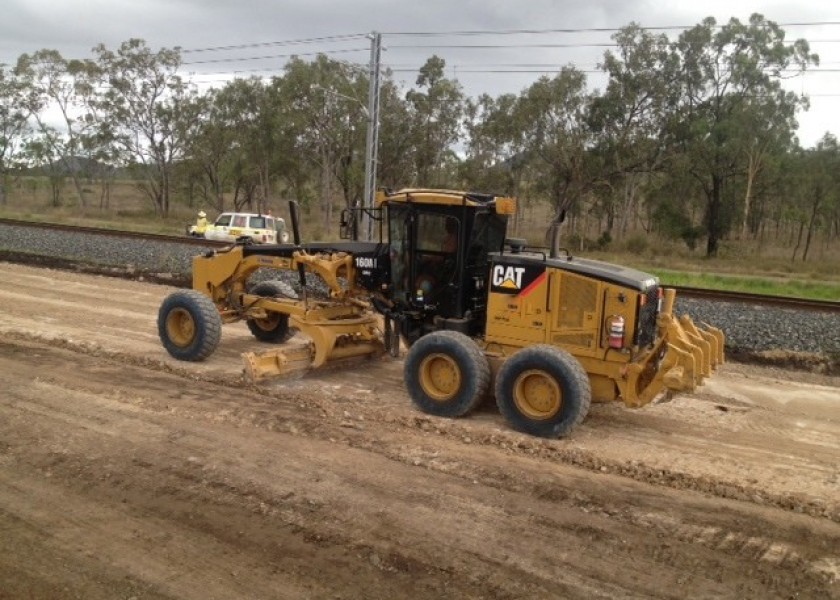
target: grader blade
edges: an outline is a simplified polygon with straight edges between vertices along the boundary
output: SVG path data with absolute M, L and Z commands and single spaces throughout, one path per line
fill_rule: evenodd
M 308 340 L 303 346 L 290 348 L 285 347 L 261 352 L 249 352 L 242 354 L 246 372 L 254 381 L 274 376 L 284 377 L 304 373 L 309 370 L 352 362 L 358 359 L 380 356 L 386 351 L 378 317 L 368 312 L 358 316 L 351 315 L 344 318 L 332 319 L 304 318 L 292 317 L 291 322 Z
M 274 349 L 262 352 L 247 352 L 242 354 L 246 374 L 253 380 L 258 381 L 270 377 L 288 377 L 305 374 L 312 366 L 314 354 L 313 343 L 309 342 L 296 348 Z

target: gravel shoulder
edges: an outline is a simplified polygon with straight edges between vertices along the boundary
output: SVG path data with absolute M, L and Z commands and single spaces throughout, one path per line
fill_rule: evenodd
M 0 263 L 7 285 L 0 289 L 0 376 L 4 382 L 0 410 L 0 598 L 274 598 L 553 598 L 840 597 L 840 378 L 729 363 L 700 391 L 633 411 L 616 404 L 594 406 L 591 415 L 569 440 L 539 440 L 511 432 L 491 405 L 465 420 L 441 420 L 414 411 L 401 387 L 401 361 L 388 359 L 256 386 L 242 379 L 241 353 L 256 346 L 243 324 L 225 326 L 221 348 L 204 364 L 178 363 L 162 350 L 154 327 L 158 306 L 171 287 Z

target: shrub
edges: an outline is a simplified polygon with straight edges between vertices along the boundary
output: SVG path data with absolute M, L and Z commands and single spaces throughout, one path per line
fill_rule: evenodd
M 627 251 L 637 255 L 645 254 L 649 244 L 647 236 L 638 234 L 628 237 L 624 244 Z

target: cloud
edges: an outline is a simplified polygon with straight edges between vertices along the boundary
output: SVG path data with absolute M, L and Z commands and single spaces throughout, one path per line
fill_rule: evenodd
M 413 86 L 417 69 L 434 53 L 446 59 L 448 76 L 457 76 L 468 94 L 519 92 L 542 74 L 570 63 L 584 70 L 593 70 L 606 48 L 593 45 L 610 42 L 610 32 L 555 33 L 550 35 L 426 36 L 386 35 L 398 32 L 540 29 L 580 29 L 621 27 L 633 21 L 645 26 L 694 25 L 710 14 L 723 24 L 734 16 L 745 22 L 754 11 L 780 23 L 840 21 L 828 13 L 832 6 L 821 0 L 800 0 L 794 3 L 771 0 L 707 0 L 701 3 L 665 3 L 648 0 L 592 0 L 584 3 L 565 0 L 533 0 L 514 2 L 507 0 L 286 0 L 280 4 L 274 0 L 145 0 L 5 0 L 0 28 L 0 62 L 13 65 L 20 54 L 46 48 L 58 49 L 65 57 L 91 57 L 91 48 L 102 42 L 111 49 L 131 38 L 144 38 L 152 49 L 178 46 L 186 50 L 202 48 L 296 40 L 377 31 L 385 32 L 383 61 L 405 86 Z M 365 65 L 369 59 L 366 39 L 348 41 L 326 40 L 316 43 L 185 54 L 186 72 L 217 81 L 263 68 L 262 75 L 279 74 L 288 54 L 330 51 L 332 57 Z M 787 84 L 790 89 L 812 95 L 812 111 L 800 117 L 802 143 L 812 145 L 827 127 L 840 132 L 840 117 L 834 109 L 840 89 L 837 76 L 815 73 Z M 840 26 L 805 27 L 785 27 L 789 39 L 800 37 L 814 40 L 839 38 Z M 840 62 L 840 43 L 812 43 L 824 63 Z M 598 76 L 589 74 L 591 85 L 603 87 Z M 238 58 L 237 62 L 207 62 Z M 274 57 L 256 61 L 255 56 Z

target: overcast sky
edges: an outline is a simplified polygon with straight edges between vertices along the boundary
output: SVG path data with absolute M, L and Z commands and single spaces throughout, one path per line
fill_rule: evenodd
M 202 85 L 239 76 L 279 74 L 289 54 L 309 56 L 326 51 L 331 58 L 367 65 L 370 44 L 363 35 L 372 31 L 383 32 L 383 62 L 407 88 L 413 86 L 417 69 L 434 53 L 446 59 L 448 76 L 458 78 L 468 95 L 518 93 L 543 74 L 550 74 L 562 65 L 572 64 L 585 71 L 594 70 L 610 41 L 610 32 L 595 32 L 454 36 L 405 35 L 434 32 L 617 28 L 634 21 L 645 27 L 692 26 L 711 15 L 721 24 L 735 17 L 745 22 L 754 11 L 784 26 L 788 39 L 805 38 L 821 59 L 820 67 L 785 85 L 811 97 L 811 110 L 799 115 L 799 136 L 803 146 L 813 146 L 827 130 L 840 137 L 840 3 L 824 0 L 706 0 L 702 2 L 635 0 L 417 0 L 0 0 L 0 63 L 13 65 L 19 55 L 45 48 L 58 49 L 67 59 L 92 57 L 91 48 L 101 42 L 113 50 L 129 38 L 142 38 L 154 49 L 179 46 L 185 51 L 183 73 Z M 591 87 L 603 87 L 603 80 L 596 74 L 588 74 Z M 288 43 L 319 38 L 309 43 Z

